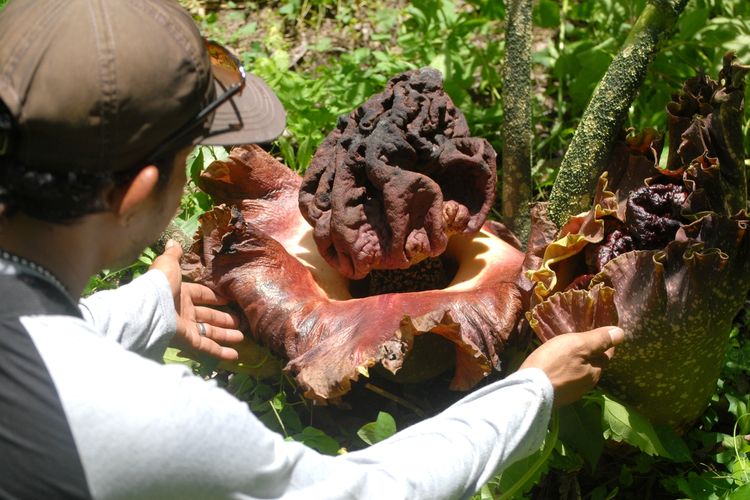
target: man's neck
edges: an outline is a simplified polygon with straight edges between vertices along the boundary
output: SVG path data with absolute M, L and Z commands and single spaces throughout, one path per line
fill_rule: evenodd
M 97 245 L 106 235 L 100 234 L 97 239 L 96 228 L 99 222 L 90 216 L 71 224 L 50 224 L 21 214 L 17 214 L 0 222 L 0 249 L 37 264 L 53 274 L 65 287 L 74 299 L 79 298 L 90 277 L 101 269 L 102 261 Z

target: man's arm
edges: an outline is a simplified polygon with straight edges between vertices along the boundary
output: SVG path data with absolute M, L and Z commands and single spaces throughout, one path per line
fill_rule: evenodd
M 324 456 L 298 443 L 289 442 L 264 427 L 245 405 L 214 385 L 189 374 L 185 367 L 157 365 L 93 335 L 85 323 L 76 318 L 36 317 L 24 321 L 54 381 L 94 497 L 212 498 L 217 497 L 284 498 L 459 498 L 469 496 L 497 471 L 537 448 L 543 437 L 554 395 L 571 394 L 567 389 L 573 386 L 578 396 L 597 381 L 601 369 L 590 363 L 617 342 L 606 330 L 571 335 L 571 341 L 551 343 L 538 349 L 535 362 L 548 367 L 546 359 L 570 367 L 566 370 L 555 369 L 551 380 L 539 369 L 532 366 L 473 393 L 436 417 L 423 421 L 368 449 L 337 457 Z
M 96 332 L 116 341 L 127 349 L 154 360 L 161 359 L 166 348 L 175 334 L 177 322 L 174 303 L 167 279 L 162 272 L 152 270 L 118 289 L 102 291 L 80 301 L 79 306 L 84 318 Z
M 477 391 L 436 417 L 413 426 L 368 449 L 336 457 L 324 456 L 298 443 L 288 442 L 267 428 L 241 403 L 223 390 L 188 373 L 183 367 L 158 365 L 93 336 L 77 319 L 33 318 L 26 324 L 55 382 L 94 498 L 131 497 L 174 498 L 327 498 L 452 498 L 468 496 L 503 466 L 538 447 L 543 437 L 552 404 L 552 386 L 540 370 L 527 370 Z
M 233 315 L 215 308 L 227 302 L 206 286 L 192 283 L 182 283 L 179 262 L 182 251 L 179 245 L 170 240 L 167 244 L 165 252 L 154 260 L 149 272 L 130 283 L 115 290 L 102 291 L 80 301 L 79 307 L 85 319 L 102 335 L 115 340 L 127 349 L 154 360 L 160 360 L 171 341 L 178 348 L 205 353 L 221 360 L 235 361 L 238 356 L 237 350 L 226 346 L 243 341 L 243 334 L 238 330 L 239 320 Z M 203 323 L 203 333 L 197 324 Z
M 346 459 L 369 468 L 373 473 L 369 484 L 375 487 L 379 481 L 392 480 L 399 498 L 465 498 L 471 495 L 496 474 L 509 465 L 538 449 L 545 436 L 553 401 L 553 389 L 544 373 L 537 369 L 527 369 L 474 392 L 443 412 L 435 418 L 425 420 L 398 433 L 391 438 L 359 452 L 349 454 Z

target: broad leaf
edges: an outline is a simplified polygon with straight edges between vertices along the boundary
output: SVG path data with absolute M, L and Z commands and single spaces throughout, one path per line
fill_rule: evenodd
M 295 441 L 301 442 L 307 446 L 327 455 L 337 455 L 341 447 L 337 441 L 321 430 L 309 426 L 304 428 L 301 432 L 290 437 Z
M 602 422 L 605 437 L 620 442 L 625 442 L 638 448 L 649 455 L 656 455 L 679 461 L 690 460 L 690 453 L 685 444 L 674 432 L 662 429 L 658 431 L 644 416 L 602 393 L 601 397 L 602 409 Z
M 512 487 L 515 491 L 513 498 L 518 498 L 518 496 L 529 491 L 549 469 L 549 460 L 546 460 L 531 476 L 525 477 L 528 471 L 537 464 L 543 453 L 543 449 L 540 450 L 525 458 L 514 463 L 504 470 L 499 480 L 498 488 L 500 492 L 508 492 Z M 519 485 L 520 480 L 524 483 Z
M 747 483 L 732 492 L 729 496 L 729 500 L 750 500 L 750 483 Z
M 604 441 L 601 423 L 601 411 L 594 405 L 579 402 L 559 409 L 560 423 L 560 437 L 561 441 L 572 447 L 584 457 L 593 471 L 595 469 L 604 446 Z
M 389 414 L 385 412 L 379 412 L 378 415 L 377 420 L 364 425 L 357 431 L 357 435 L 366 443 L 371 445 L 384 440 L 396 433 L 396 424 L 394 418 Z

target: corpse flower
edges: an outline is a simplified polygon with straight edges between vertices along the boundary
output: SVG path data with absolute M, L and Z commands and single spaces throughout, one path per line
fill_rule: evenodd
M 659 168 L 660 142 L 653 131 L 631 136 L 613 148 L 607 170 L 599 181 L 591 211 L 569 219 L 551 243 L 543 234 L 548 225 L 541 224 L 526 261 L 532 286 L 530 324 L 542 341 L 569 331 L 580 331 L 609 324 L 619 324 L 633 339 L 617 348 L 616 355 L 604 373 L 602 385 L 656 422 L 684 429 L 704 411 L 719 376 L 731 322 L 740 309 L 750 288 L 750 239 L 746 209 L 746 177 L 740 124 L 744 92 L 743 76 L 749 68 L 735 63 L 731 55 L 726 56 L 719 83 L 703 75 L 690 79 L 667 107 L 669 119 L 669 153 L 665 168 Z
M 516 326 L 522 303 L 515 283 L 524 257 L 502 225 L 484 221 L 493 201 L 496 178 L 495 154 L 487 141 L 469 137 L 467 122 L 443 91 L 439 72 L 424 68 L 392 78 L 385 90 L 342 119 L 317 151 L 304 179 L 255 146 L 235 147 L 226 161 L 216 161 L 201 176 L 201 188 L 212 195 L 217 207 L 204 215 L 197 238 L 183 266 L 186 274 L 234 301 L 243 310 L 253 337 L 290 361 L 285 368 L 294 375 L 308 397 L 320 400 L 336 399 L 348 391 L 352 382 L 376 365 L 406 377 L 438 374 L 455 366 L 452 388 L 466 391 L 499 366 L 501 352 Z

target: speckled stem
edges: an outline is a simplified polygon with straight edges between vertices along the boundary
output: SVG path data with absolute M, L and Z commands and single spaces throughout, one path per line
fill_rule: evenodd
M 531 130 L 532 124 L 530 100 L 531 95 L 532 0 L 510 0 L 509 5 L 505 37 L 506 41 L 505 63 L 503 71 L 503 87 L 502 96 L 504 116 L 502 166 L 502 212 L 503 222 L 518 236 L 519 240 L 525 244 L 529 234 L 530 222 L 529 204 L 531 200 Z
M 595 185 L 615 139 L 620 131 L 635 96 L 646 75 L 648 65 L 663 39 L 669 35 L 688 0 L 649 0 L 620 51 L 612 62 L 603 78 L 595 90 L 563 160 L 549 200 L 549 215 L 558 227 L 562 226 L 569 216 L 590 208 Z

